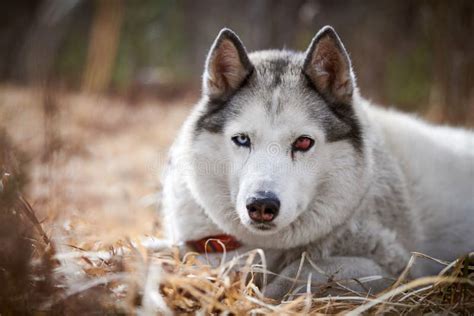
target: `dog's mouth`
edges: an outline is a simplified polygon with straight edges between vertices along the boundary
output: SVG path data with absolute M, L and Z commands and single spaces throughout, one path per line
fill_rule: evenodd
M 263 223 L 254 222 L 250 223 L 251 228 L 252 228 L 255 230 L 263 232 L 267 232 L 275 229 L 276 227 L 276 225 L 272 223 Z

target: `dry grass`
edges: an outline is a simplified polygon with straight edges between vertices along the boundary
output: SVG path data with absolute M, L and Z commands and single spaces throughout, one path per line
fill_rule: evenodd
M 22 312 L 35 313 L 39 311 L 74 314 L 102 313 L 115 314 L 231 313 L 236 314 L 289 314 L 386 313 L 401 314 L 422 313 L 468 314 L 474 312 L 474 266 L 467 256 L 451 263 L 441 262 L 446 267 L 439 276 L 408 281 L 406 276 L 415 259 L 423 255 L 415 254 L 407 269 L 390 289 L 376 295 L 366 296 L 343 289 L 342 285 L 330 284 L 343 290 L 339 296 L 310 295 L 293 295 L 283 302 L 274 302 L 263 297 L 253 281 L 255 273 L 262 271 L 261 252 L 254 251 L 221 265 L 213 266 L 199 260 L 195 253 L 181 257 L 173 247 L 155 250 L 145 247 L 144 238 L 161 236 L 154 205 L 160 169 L 164 162 L 166 150 L 193 102 L 192 96 L 171 104 L 142 104 L 133 107 L 118 100 L 76 95 L 49 94 L 3 86 L 0 90 L 0 122 L 11 140 L 2 141 L 2 152 L 22 152 L 27 158 L 29 182 L 23 180 L 22 167 L 15 164 L 10 156 L 2 156 L 3 173 L 13 173 L 10 177 L 3 177 L 1 195 L 0 246 L 9 245 L 8 261 L 0 261 L 0 279 L 7 285 L 0 293 L 0 313 L 11 314 Z M 320 289 L 322 294 L 327 286 Z

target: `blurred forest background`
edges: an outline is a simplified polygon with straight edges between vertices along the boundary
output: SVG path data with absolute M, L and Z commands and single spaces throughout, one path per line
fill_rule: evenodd
M 474 0 L 420 0 L 414 1 L 376 0 L 359 1 L 309 0 L 258 0 L 229 1 L 209 0 L 198 1 L 142 0 L 133 1 L 111 0 L 19 0 L 3 2 L 0 14 L 0 82 L 28 85 L 48 85 L 67 90 L 101 92 L 123 96 L 130 102 L 136 102 L 145 97 L 174 98 L 186 91 L 198 92 L 203 64 L 207 50 L 221 27 L 228 26 L 238 33 L 250 51 L 269 48 L 286 48 L 303 50 L 320 27 L 327 24 L 333 25 L 339 33 L 351 55 L 362 93 L 373 101 L 420 113 L 435 121 L 474 126 Z
M 362 94 L 375 102 L 419 114 L 434 122 L 474 127 L 474 0 L 243 0 L 239 1 L 219 0 L 17 0 L 1 2 L 0 18 L 0 315 L 35 314 L 39 311 L 62 311 L 66 314 L 114 314 L 114 308 L 122 314 L 136 314 L 136 306 L 146 306 L 147 294 L 140 299 L 147 281 L 150 254 L 145 245 L 147 238 L 161 237 L 159 209 L 159 175 L 167 160 L 166 153 L 179 128 L 199 96 L 201 74 L 208 49 L 221 27 L 229 27 L 238 33 L 249 51 L 271 48 L 306 49 L 311 39 L 322 26 L 329 24 L 336 28 L 351 56 Z M 100 283 L 123 272 L 129 273 L 126 282 Z M 185 274 L 180 280 L 193 280 Z

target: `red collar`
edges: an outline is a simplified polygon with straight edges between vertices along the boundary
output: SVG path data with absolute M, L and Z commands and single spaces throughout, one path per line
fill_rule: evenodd
M 222 253 L 225 251 L 230 251 L 238 249 L 241 245 L 234 237 L 230 235 L 223 234 L 221 235 L 209 236 L 199 240 L 192 240 L 187 242 L 187 245 L 197 252 L 202 253 Z

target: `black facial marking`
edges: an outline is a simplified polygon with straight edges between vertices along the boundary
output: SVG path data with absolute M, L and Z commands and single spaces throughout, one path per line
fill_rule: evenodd
M 254 72 L 252 70 L 242 82 L 239 88 L 235 90 L 232 94 L 223 98 L 214 99 L 210 99 L 206 105 L 204 111 L 196 122 L 194 130 L 195 135 L 199 135 L 203 131 L 207 131 L 211 133 L 222 133 L 224 125 L 229 117 L 238 113 L 239 109 L 233 108 L 229 106 L 230 100 L 234 97 L 236 93 L 248 86 L 252 76 Z
M 317 94 L 320 98 L 324 100 L 327 105 L 327 110 L 333 115 L 323 120 L 323 126 L 326 132 L 327 140 L 329 142 L 335 142 L 343 140 L 348 140 L 359 154 L 363 151 L 363 145 L 362 128 L 359 121 L 356 116 L 353 105 L 330 102 L 322 95 L 307 76 L 303 73 L 304 80 L 306 81 L 306 86 Z
M 231 111 L 227 105 L 227 101 L 217 100 L 210 100 L 206 106 L 205 114 L 204 112 L 197 121 L 195 127 L 195 133 L 198 134 L 204 130 L 213 133 L 221 133 L 224 125 Z
M 353 107 L 351 105 L 343 104 L 330 104 L 329 108 L 335 116 L 349 127 L 349 129 L 341 133 L 341 131 L 334 125 L 326 127 L 327 133 L 327 138 L 328 142 L 334 142 L 346 139 L 350 141 L 353 146 L 358 152 L 362 152 L 363 145 L 362 130 L 360 123 L 357 118 L 354 111 Z
M 277 89 L 282 83 L 282 78 L 288 71 L 289 66 L 290 62 L 287 57 L 280 57 L 280 58 L 269 60 L 261 64 L 259 68 L 259 72 L 266 76 L 271 76 L 272 80 L 270 85 L 267 89 L 273 90 Z M 268 113 L 272 112 L 278 115 L 282 110 L 282 105 L 278 102 L 275 109 L 271 108 L 275 105 L 272 98 L 265 103 L 265 108 Z
M 273 88 L 275 88 L 280 85 L 282 81 L 282 77 L 285 73 L 287 70 L 289 62 L 289 60 L 285 58 L 278 58 L 280 59 L 276 59 L 269 62 L 269 66 L 270 70 L 273 75 L 272 89 Z

